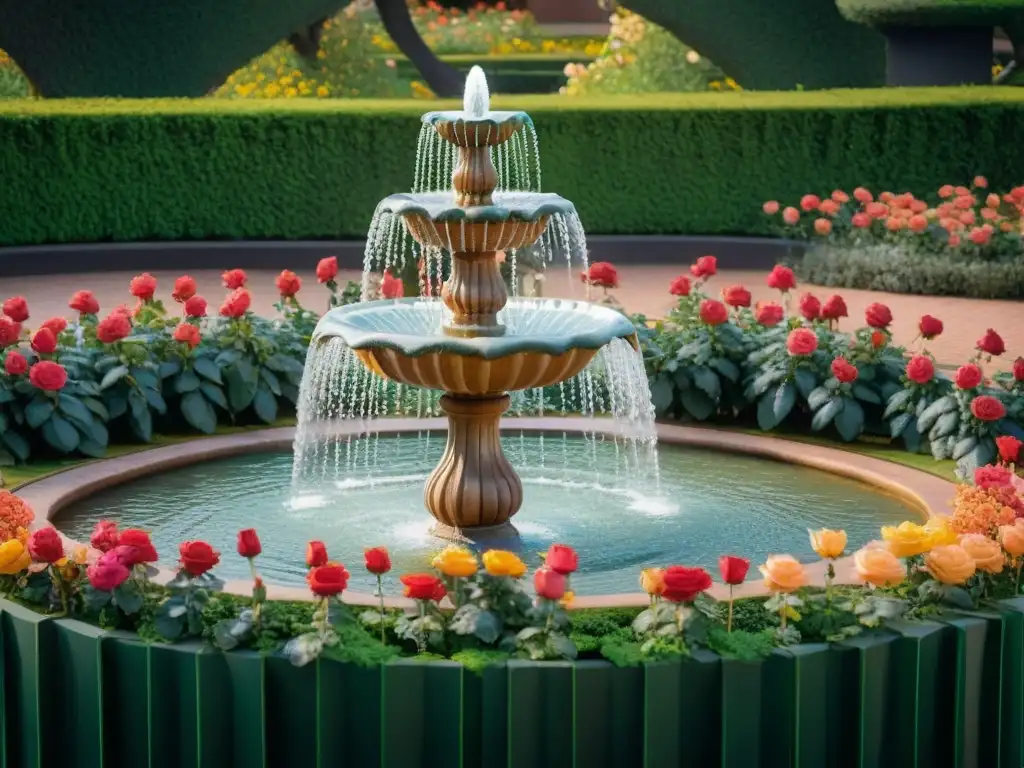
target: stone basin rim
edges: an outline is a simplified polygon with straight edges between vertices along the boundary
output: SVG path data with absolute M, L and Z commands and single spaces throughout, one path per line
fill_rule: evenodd
M 944 513 L 956 485 L 921 470 L 835 448 L 823 447 L 780 438 L 659 422 L 658 437 L 662 443 L 746 454 L 821 470 L 865 483 L 884 493 L 895 495 L 925 518 Z M 274 452 L 292 448 L 295 427 L 282 427 L 228 435 L 198 438 L 185 443 L 151 448 L 113 458 L 91 461 L 18 486 L 17 491 L 33 508 L 37 516 L 33 529 L 52 525 L 50 519 L 66 506 L 105 488 L 168 470 L 216 459 L 252 453 Z M 561 433 L 579 436 L 589 433 L 615 434 L 611 420 L 572 417 L 526 417 L 503 419 L 503 427 L 534 433 Z M 638 592 L 584 596 L 574 599 L 572 608 L 644 607 L 649 603 L 648 595 Z M 376 433 L 388 436 L 447 428 L 446 419 L 392 419 L 379 420 L 375 425 Z M 312 595 L 304 588 L 267 584 L 269 600 L 312 600 Z M 857 583 L 851 556 L 836 561 L 836 583 Z M 762 595 L 768 592 L 761 581 L 753 577 L 734 591 L 737 598 Z M 378 606 L 378 598 L 370 593 L 347 591 L 342 596 L 347 604 L 362 606 Z M 250 581 L 228 580 L 223 591 L 245 598 L 252 594 Z M 806 565 L 813 585 L 824 584 L 825 564 L 820 562 Z M 391 608 L 414 608 L 413 600 L 392 596 L 384 601 Z M 340 433 L 365 434 L 366 421 L 343 425 Z M 720 600 L 728 595 L 727 587 L 716 581 L 708 593 Z M 158 568 L 153 581 L 163 584 L 173 577 L 174 571 Z M 63 536 L 68 547 L 78 543 Z

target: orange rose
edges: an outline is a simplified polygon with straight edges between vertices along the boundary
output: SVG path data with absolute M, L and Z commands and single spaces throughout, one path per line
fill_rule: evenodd
M 959 546 L 975 561 L 976 570 L 998 575 L 1003 569 L 1004 563 L 1004 556 L 1002 548 L 998 542 L 982 534 L 966 534 L 960 537 Z
M 1016 519 L 1013 524 L 1000 526 L 999 529 L 999 538 L 1003 548 L 1011 557 L 1016 558 L 1024 556 L 1024 519 Z
M 854 566 L 858 577 L 865 582 L 877 586 L 892 586 L 900 583 L 905 579 L 906 569 L 899 559 L 881 542 L 877 542 L 874 546 L 869 545 L 854 554 Z
M 659 596 L 663 594 L 665 586 L 664 581 L 664 571 L 660 568 L 649 568 L 641 570 L 640 583 L 646 593 L 653 596 Z
M 807 585 L 808 579 L 804 566 L 793 557 L 789 555 L 775 555 L 767 558 L 766 563 L 759 568 L 765 579 L 765 584 L 771 591 L 791 592 Z
M 839 530 L 822 529 L 815 531 L 808 530 L 812 549 L 823 559 L 835 559 L 842 556 L 847 544 L 847 535 L 845 531 Z
M 960 545 L 946 545 L 934 548 L 924 557 L 926 569 L 936 580 L 944 584 L 953 585 L 961 585 L 975 573 L 976 567 L 973 559 Z

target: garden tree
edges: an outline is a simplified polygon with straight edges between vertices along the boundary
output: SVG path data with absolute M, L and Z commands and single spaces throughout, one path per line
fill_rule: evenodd
M 305 56 L 317 38 L 321 20 L 331 16 L 348 3 L 343 0 L 178 0 L 166 3 L 151 3 L 134 0 L 91 0 L 77 3 L 64 0 L 0 0 L 0 48 L 8 52 L 44 97 L 200 97 L 224 81 L 232 72 L 282 39 L 294 35 Z M 406 55 L 416 64 L 428 85 L 439 95 L 455 95 L 461 91 L 462 75 L 436 58 L 423 42 L 412 23 L 405 0 L 375 0 L 385 28 Z
M 677 0 L 623 0 L 622 5 L 672 32 L 683 42 L 709 58 L 746 89 L 783 90 L 796 88 L 873 87 L 884 83 L 885 55 L 883 38 L 874 30 L 843 20 L 832 0 L 787 0 L 781 3 L 766 3 L 762 0 L 692 0 L 682 3 Z

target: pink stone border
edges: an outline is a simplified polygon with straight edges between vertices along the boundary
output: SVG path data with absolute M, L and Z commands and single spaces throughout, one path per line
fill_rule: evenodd
M 897 497 L 926 517 L 938 514 L 947 507 L 955 489 L 954 484 L 920 470 L 847 451 L 778 438 L 672 424 L 658 424 L 658 435 L 661 442 L 757 455 L 782 462 L 810 467 L 860 481 Z M 18 492 L 41 518 L 36 526 L 45 526 L 60 509 L 99 490 L 140 477 L 208 460 L 248 453 L 289 449 L 293 444 L 294 428 L 277 428 L 198 439 L 176 445 L 153 448 L 118 457 L 83 464 L 20 486 Z M 520 418 L 504 420 L 508 427 L 531 431 L 579 434 L 586 432 L 611 433 L 610 421 L 577 418 Z M 574 608 L 647 605 L 647 594 L 633 593 L 578 597 L 573 603 Z M 447 428 L 444 419 L 388 419 L 378 424 L 380 435 Z M 309 600 L 310 592 L 298 587 L 268 585 L 269 599 Z M 856 583 L 850 556 L 835 563 L 838 583 Z M 736 597 L 764 594 L 764 584 L 752 573 L 747 583 L 735 589 Z M 377 605 L 377 598 L 367 593 L 347 592 L 342 596 L 347 603 L 357 605 Z M 224 590 L 247 597 L 252 587 L 248 581 L 228 581 Z M 807 566 L 813 584 L 823 584 L 825 563 L 819 562 Z M 389 607 L 412 608 L 413 602 L 403 598 L 386 598 Z M 159 569 L 153 580 L 163 584 L 174 575 L 170 570 Z M 727 586 L 716 583 L 709 593 L 718 598 L 728 595 Z M 358 424 L 346 427 L 356 434 Z

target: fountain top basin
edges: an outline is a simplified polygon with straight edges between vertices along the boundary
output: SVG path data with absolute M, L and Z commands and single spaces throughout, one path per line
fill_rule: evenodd
M 458 205 L 450 192 L 427 192 L 423 193 L 401 193 L 390 195 L 379 203 L 379 210 L 403 216 L 422 216 L 434 221 L 457 221 L 474 222 L 534 221 L 556 214 L 568 215 L 575 212 L 574 203 L 554 193 L 526 192 L 497 192 L 493 194 L 493 204 L 464 207 Z

